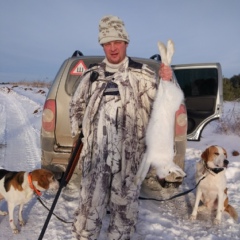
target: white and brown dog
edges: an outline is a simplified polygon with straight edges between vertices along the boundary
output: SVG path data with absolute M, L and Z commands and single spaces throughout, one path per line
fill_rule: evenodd
M 223 211 L 228 212 L 232 218 L 236 221 L 238 220 L 238 215 L 234 208 L 228 203 L 227 187 L 227 182 L 225 174 L 226 169 L 229 162 L 227 159 L 227 154 L 225 149 L 219 146 L 210 146 L 203 152 L 201 156 L 201 161 L 197 162 L 196 171 L 196 182 L 198 183 L 200 179 L 202 179 L 199 184 L 196 191 L 196 198 L 195 203 L 190 219 L 195 220 L 196 219 L 200 201 L 209 209 L 213 209 L 217 211 L 214 221 L 215 224 L 219 224 L 221 221 Z
M 0 200 L 4 199 L 7 201 L 9 214 L 9 219 L 10 225 L 14 233 L 18 233 L 19 231 L 14 223 L 14 219 L 13 215 L 15 206 L 20 205 L 18 217 L 20 226 L 23 226 L 25 223 L 23 219 L 22 214 L 23 205 L 30 201 L 35 193 L 40 196 L 42 191 L 51 190 L 57 191 L 59 185 L 58 181 L 54 177 L 53 173 L 47 170 L 43 169 L 38 169 L 31 172 L 30 173 L 22 171 L 20 172 L 14 172 L 3 169 L 0 169 Z M 7 212 L 3 211 L 0 211 L 0 215 L 7 215 Z

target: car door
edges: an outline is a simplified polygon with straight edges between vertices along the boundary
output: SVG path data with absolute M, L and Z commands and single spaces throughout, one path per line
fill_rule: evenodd
M 222 92 L 222 76 L 221 65 L 218 63 L 205 63 L 203 64 L 191 64 L 173 65 L 172 67 L 178 82 L 183 91 L 185 95 L 185 102 L 187 110 L 188 122 L 187 139 L 194 141 L 200 141 L 201 133 L 205 126 L 211 121 L 220 118 L 222 110 L 223 95 Z

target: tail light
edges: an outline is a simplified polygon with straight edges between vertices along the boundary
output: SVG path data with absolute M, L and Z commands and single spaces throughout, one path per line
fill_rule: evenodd
M 187 115 L 186 108 L 184 104 L 181 104 L 178 110 L 175 115 L 175 135 L 176 137 L 181 136 L 185 136 L 187 133 Z
M 45 131 L 49 132 L 53 132 L 55 129 L 55 118 L 56 108 L 56 104 L 55 100 L 50 99 L 45 102 L 42 117 L 42 127 Z

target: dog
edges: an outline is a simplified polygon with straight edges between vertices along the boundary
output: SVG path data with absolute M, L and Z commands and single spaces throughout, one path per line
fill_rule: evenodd
M 13 218 L 14 208 L 20 204 L 18 218 L 20 226 L 25 225 L 22 215 L 23 206 L 27 203 L 33 198 L 34 194 L 40 196 L 42 191 L 51 190 L 56 191 L 59 186 L 59 182 L 55 178 L 53 173 L 47 170 L 43 169 L 37 169 L 29 173 L 24 171 L 18 172 L 9 171 L 4 169 L 0 169 L 0 200 L 5 199 L 8 205 L 9 218 L 10 226 L 14 234 L 15 233 L 20 233 L 16 226 L 14 222 L 14 216 Z M 3 211 L 0 211 L 0 215 L 7 215 L 7 212 Z
M 195 220 L 196 219 L 200 201 L 209 209 L 216 210 L 216 216 L 214 220 L 214 224 L 220 224 L 222 216 L 223 211 L 228 212 L 232 218 L 236 221 L 238 220 L 238 215 L 234 208 L 228 203 L 227 187 L 227 180 L 225 174 L 225 172 L 229 162 L 227 159 L 227 153 L 225 149 L 219 146 L 209 146 L 201 155 L 201 161 L 197 162 L 196 173 L 196 178 L 197 184 L 200 180 L 200 182 L 196 190 L 196 198 L 195 203 L 190 219 Z

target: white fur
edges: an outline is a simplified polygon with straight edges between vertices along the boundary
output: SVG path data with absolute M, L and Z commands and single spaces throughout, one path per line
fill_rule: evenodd
M 18 218 L 20 226 L 26 225 L 25 224 L 25 223 L 22 216 L 22 212 L 24 204 L 25 204 L 31 200 L 34 194 L 34 191 L 30 188 L 28 180 L 28 174 L 26 171 L 24 174 L 24 178 L 22 186 L 23 190 L 21 191 L 18 190 L 11 186 L 9 191 L 6 192 L 4 185 L 4 181 L 5 177 L 3 177 L 0 181 L 0 200 L 4 199 L 6 200 L 8 204 L 9 220 L 10 226 L 12 229 L 13 233 L 18 233 L 19 231 L 16 226 L 14 222 L 14 208 L 19 205 L 21 205 L 19 207 Z M 53 180 L 49 185 L 49 189 L 54 190 L 56 190 L 59 186 L 59 182 L 55 179 L 51 179 Z M 33 181 L 33 185 L 40 191 L 44 191 L 47 190 L 39 186 L 37 181 Z M 0 211 L 0 215 L 7 215 L 7 212 L 3 211 Z
M 173 56 L 175 50 L 173 41 L 170 38 L 167 43 L 167 48 L 163 43 L 159 41 L 158 43 L 158 47 L 160 52 L 161 58 L 162 63 L 163 63 L 168 66 L 170 66 L 172 60 L 172 56 Z
M 160 84 L 153 104 L 153 108 L 147 129 L 146 134 L 146 143 L 147 149 L 145 153 L 139 169 L 136 176 L 136 184 L 140 184 L 145 178 L 149 170 L 150 166 L 156 167 L 157 174 L 160 178 L 164 178 L 172 172 L 174 172 L 179 175 L 183 177 L 186 175 L 180 167 L 176 165 L 173 161 L 174 157 L 174 136 L 175 114 L 178 109 L 184 98 L 183 94 L 180 88 L 174 83 L 170 81 L 166 81 L 160 80 Z M 174 46 L 173 42 L 169 39 L 167 49 L 164 44 L 160 42 L 158 42 L 159 49 L 163 63 L 169 66 L 174 52 Z

